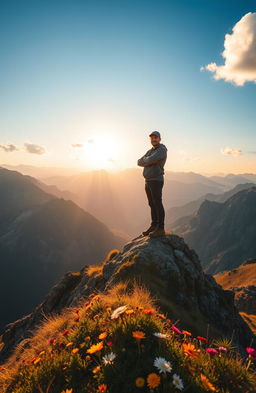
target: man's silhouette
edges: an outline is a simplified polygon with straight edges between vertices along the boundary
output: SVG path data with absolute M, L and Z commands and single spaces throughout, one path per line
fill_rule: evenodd
M 143 171 L 143 175 L 145 179 L 145 189 L 148 200 L 148 203 L 151 209 L 151 226 L 145 231 L 141 233 L 144 235 L 148 235 L 151 237 L 161 236 L 165 234 L 164 226 L 165 212 L 162 202 L 162 191 L 164 183 L 164 167 L 167 157 L 167 150 L 168 150 L 164 144 L 160 143 L 161 139 L 161 135 L 158 131 L 154 131 L 149 135 L 151 140 L 152 148 L 146 152 L 144 156 L 137 160 L 137 165 L 144 167 Z

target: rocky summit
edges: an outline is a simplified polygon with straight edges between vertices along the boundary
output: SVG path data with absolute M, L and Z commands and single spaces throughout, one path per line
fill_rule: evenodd
M 7 358 L 17 344 L 28 337 L 36 326 L 49 315 L 58 314 L 65 308 L 78 306 L 89 294 L 107 290 L 119 282 L 139 283 L 147 288 L 160 307 L 162 312 L 167 315 L 175 324 L 184 328 L 188 328 L 195 334 L 232 337 L 237 344 L 248 345 L 252 337 L 252 332 L 236 310 L 233 292 L 222 288 L 211 275 L 204 273 L 196 252 L 188 247 L 182 238 L 173 234 L 169 234 L 154 239 L 147 236 L 138 236 L 124 245 L 122 250 L 111 250 L 105 259 L 98 266 L 86 265 L 78 272 L 69 272 L 65 274 L 60 282 L 52 288 L 42 303 L 35 308 L 32 313 L 6 326 L 0 341 L 0 357 L 1 361 Z

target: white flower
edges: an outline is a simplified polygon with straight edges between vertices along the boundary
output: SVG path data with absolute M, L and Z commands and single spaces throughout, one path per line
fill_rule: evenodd
M 174 374 L 173 377 L 173 384 L 177 389 L 182 390 L 184 387 L 183 383 L 180 377 L 176 374 Z
M 158 332 L 154 332 L 156 333 L 153 333 L 156 337 L 161 338 L 168 338 L 169 336 L 169 335 Z
M 109 364 L 113 364 L 113 362 L 116 356 L 116 354 L 115 354 L 112 352 L 106 355 L 102 358 L 105 365 Z
M 156 357 L 154 361 L 154 366 L 158 368 L 160 373 L 163 372 L 163 373 L 170 372 L 171 372 L 172 368 L 171 364 L 165 359 L 161 357 Z
M 128 306 L 126 304 L 125 306 L 121 306 L 115 309 L 111 315 L 111 319 L 115 319 L 117 318 L 126 310 Z

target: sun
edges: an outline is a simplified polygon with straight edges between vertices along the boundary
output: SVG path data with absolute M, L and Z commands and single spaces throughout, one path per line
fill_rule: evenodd
M 87 139 L 83 144 L 83 146 L 80 150 L 79 154 L 79 158 L 88 168 L 93 169 L 114 169 L 117 165 L 120 149 L 119 143 L 114 137 L 108 136 L 97 135 Z

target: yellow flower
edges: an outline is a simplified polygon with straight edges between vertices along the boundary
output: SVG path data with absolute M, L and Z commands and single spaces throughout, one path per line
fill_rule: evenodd
M 129 315 L 135 312 L 134 311 L 133 309 L 128 309 L 130 310 L 126 310 L 125 313 Z
M 99 351 L 103 348 L 103 341 L 100 341 L 100 342 L 91 346 L 86 352 L 92 354 Z
M 187 344 L 183 343 L 185 344 L 182 344 L 183 349 L 185 354 L 186 355 L 193 358 L 198 358 L 200 355 L 200 350 L 195 347 L 194 344 L 189 343 Z
M 104 332 L 102 333 L 97 337 L 101 340 L 107 337 L 107 333 L 106 332 Z
M 98 386 L 98 391 L 101 393 L 105 393 L 107 389 L 107 385 L 106 384 L 102 384 Z
M 136 387 L 143 387 L 145 383 L 145 379 L 141 377 L 137 377 L 139 378 L 136 378 L 135 383 Z
M 79 348 L 74 348 L 72 351 L 72 353 L 76 354 L 79 350 Z
M 204 374 L 200 374 L 201 380 L 204 386 L 207 390 L 213 391 L 217 391 L 216 389 L 209 380 Z
M 39 354 L 39 357 L 43 355 L 44 353 L 45 355 L 45 351 L 41 351 Z
M 92 371 L 94 374 L 98 373 L 100 370 L 100 366 L 96 366 Z
M 137 339 L 141 339 L 145 338 L 145 333 L 141 331 L 136 331 L 132 332 L 133 337 Z
M 35 359 L 33 363 L 36 364 L 40 362 L 41 362 L 42 359 L 39 357 L 36 359 Z
M 160 377 L 159 375 L 155 373 L 152 373 L 148 375 L 147 380 L 148 386 L 153 389 L 159 386 L 160 384 Z
M 66 347 L 72 346 L 73 344 L 73 342 L 68 342 L 66 345 Z

